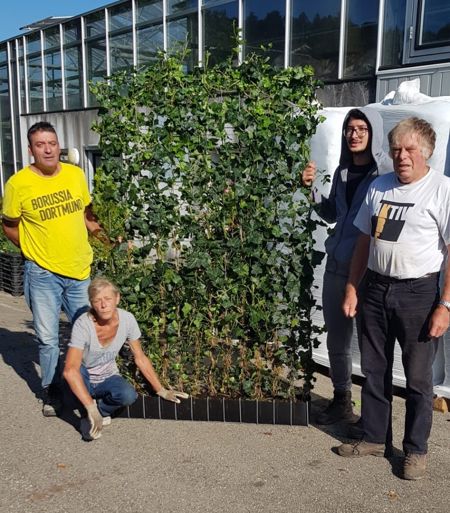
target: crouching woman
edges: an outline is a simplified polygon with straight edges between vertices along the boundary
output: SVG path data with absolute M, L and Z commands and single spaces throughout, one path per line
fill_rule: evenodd
M 81 418 L 80 429 L 83 438 L 89 441 L 99 438 L 103 427 L 111 422 L 111 416 L 117 409 L 133 403 L 138 398 L 134 387 L 120 375 L 115 359 L 123 345 L 127 342 L 132 353 L 137 367 L 159 396 L 166 400 L 179 403 L 179 398 L 188 398 L 187 394 L 173 390 L 167 390 L 162 386 L 149 358 L 144 354 L 140 342 L 141 333 L 136 320 L 132 314 L 118 307 L 120 293 L 114 284 L 104 278 L 96 278 L 91 283 L 88 290 L 91 309 L 79 317 L 74 324 L 65 363 L 63 375 L 73 393 L 85 408 L 86 415 Z

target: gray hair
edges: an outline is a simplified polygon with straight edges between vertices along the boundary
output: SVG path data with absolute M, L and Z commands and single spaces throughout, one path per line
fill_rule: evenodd
M 416 117 L 410 117 L 399 122 L 388 134 L 388 139 L 390 150 L 395 145 L 400 137 L 406 134 L 414 133 L 419 137 L 422 144 L 421 151 L 423 156 L 428 160 L 432 155 L 435 147 L 436 139 L 436 134 L 431 124 L 423 119 Z

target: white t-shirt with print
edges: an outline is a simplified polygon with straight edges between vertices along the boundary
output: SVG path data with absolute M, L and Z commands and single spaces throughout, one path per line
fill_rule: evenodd
M 71 340 L 68 346 L 83 350 L 83 354 L 82 363 L 86 368 L 89 374 L 91 383 L 99 383 L 111 376 L 119 373 L 116 362 L 116 358 L 123 345 L 128 341 L 138 340 L 142 335 L 134 315 L 122 309 L 118 309 L 119 322 L 117 332 L 115 337 L 108 345 L 102 346 L 99 341 L 96 332 L 94 323 L 90 313 L 86 312 L 79 317 L 74 324 L 72 331 Z
M 365 199 L 353 223 L 364 233 L 371 236 L 368 268 L 380 274 L 400 279 L 417 278 L 433 272 L 440 272 L 447 253 L 447 246 L 450 242 L 450 179 L 430 168 L 427 174 L 416 182 L 409 184 L 402 184 L 394 172 L 378 177 L 370 186 Z

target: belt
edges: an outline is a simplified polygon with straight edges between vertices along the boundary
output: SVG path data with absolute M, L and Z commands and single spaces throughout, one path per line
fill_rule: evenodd
M 400 283 L 415 282 L 421 280 L 431 279 L 433 278 L 437 280 L 438 276 L 439 276 L 439 272 L 429 273 L 420 277 L 416 278 L 412 278 L 400 279 L 393 277 L 382 275 L 376 272 L 369 269 L 367 273 L 368 278 L 380 283 L 389 284 L 396 283 Z

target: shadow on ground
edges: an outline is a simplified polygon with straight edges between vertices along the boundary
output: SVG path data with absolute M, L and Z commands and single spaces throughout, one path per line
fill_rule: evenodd
M 38 346 L 34 340 L 33 335 L 27 331 L 17 332 L 10 331 L 4 328 L 0 328 L 0 353 L 5 363 L 15 370 L 17 375 L 23 379 L 27 384 L 36 397 L 39 397 L 41 388 L 40 381 L 40 377 L 37 368 L 39 364 Z
M 0 328 L 0 354 L 4 362 L 14 370 L 17 375 L 25 381 L 31 391 L 37 399 L 41 399 L 41 384 L 39 370 L 39 358 L 38 345 L 34 338 L 33 334 L 27 331 L 21 331 L 15 332 L 4 328 Z M 77 429 L 79 428 L 79 417 L 73 412 L 78 406 L 75 399 L 67 387 L 63 387 L 63 400 L 64 408 L 59 418 L 68 423 Z M 70 323 L 62 321 L 60 327 L 60 336 L 61 361 L 63 361 L 68 339 L 70 332 Z M 31 323 L 27 323 L 27 327 L 32 328 Z

